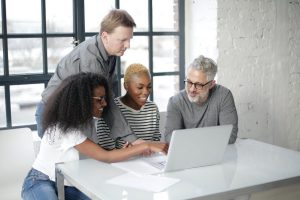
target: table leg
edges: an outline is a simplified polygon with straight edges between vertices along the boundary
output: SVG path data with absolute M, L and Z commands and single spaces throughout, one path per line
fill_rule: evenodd
M 64 175 L 62 174 L 60 169 L 56 168 L 55 170 L 56 176 L 56 182 L 58 197 L 59 200 L 65 200 L 64 189 Z

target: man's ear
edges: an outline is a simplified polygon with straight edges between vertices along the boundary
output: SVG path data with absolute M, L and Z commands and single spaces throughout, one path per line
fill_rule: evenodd
M 106 42 L 108 33 L 105 31 L 101 33 L 101 37 L 103 42 Z
M 213 79 L 210 85 L 210 89 L 214 87 L 216 85 L 216 81 L 214 80 Z
M 101 37 L 106 37 L 108 33 L 105 31 L 104 31 L 101 33 Z

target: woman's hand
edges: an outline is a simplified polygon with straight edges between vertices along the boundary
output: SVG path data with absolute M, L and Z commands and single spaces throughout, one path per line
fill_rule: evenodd
M 122 148 L 127 148 L 132 146 L 132 143 L 131 143 L 127 141 L 126 142 L 123 146 Z
M 159 142 L 149 142 L 148 145 L 149 143 L 149 148 L 151 153 L 156 153 L 161 152 L 165 154 L 167 154 L 169 145 L 167 143 Z
M 133 143 L 132 141 L 132 145 L 135 145 L 140 144 L 146 142 L 146 141 L 142 139 L 139 139 L 135 140 Z
M 137 145 L 141 144 L 146 143 L 149 145 L 149 148 L 143 152 L 143 156 L 149 156 L 153 153 L 161 152 L 165 154 L 167 154 L 168 149 L 168 145 L 167 143 L 159 142 L 148 142 L 144 140 L 140 139 L 137 140 L 132 143 L 132 145 Z
M 124 144 L 123 147 L 124 148 L 129 148 L 134 146 L 138 146 L 141 145 L 146 147 L 144 151 L 142 153 L 143 156 L 150 156 L 151 154 L 160 152 L 164 154 L 167 154 L 169 145 L 167 143 L 159 142 L 150 142 L 140 139 L 138 139 L 132 143 L 126 142 L 125 146 Z

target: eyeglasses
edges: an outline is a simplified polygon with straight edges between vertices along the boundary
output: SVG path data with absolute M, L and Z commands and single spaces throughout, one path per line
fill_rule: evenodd
M 99 97 L 91 97 L 94 99 L 98 100 L 101 104 L 105 102 L 103 101 L 106 101 L 106 96 L 101 96 Z
M 194 85 L 194 87 L 198 90 L 202 89 L 207 85 L 213 81 L 211 80 L 204 84 L 198 83 L 199 82 L 194 83 L 186 79 L 187 80 L 184 80 L 185 83 L 188 88 L 189 88 L 193 87 L 191 86 Z

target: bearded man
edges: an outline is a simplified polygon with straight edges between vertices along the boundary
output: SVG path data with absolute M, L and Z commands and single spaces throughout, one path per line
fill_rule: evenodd
M 186 73 L 185 88 L 175 95 L 170 98 L 168 104 L 167 109 L 166 122 L 164 132 L 165 139 L 169 144 L 173 130 L 203 127 L 231 124 L 233 125 L 232 133 L 228 142 L 230 145 L 236 141 L 238 129 L 238 117 L 232 93 L 229 89 L 216 83 L 215 78 L 217 71 L 217 64 L 212 59 L 199 55 L 188 67 Z

